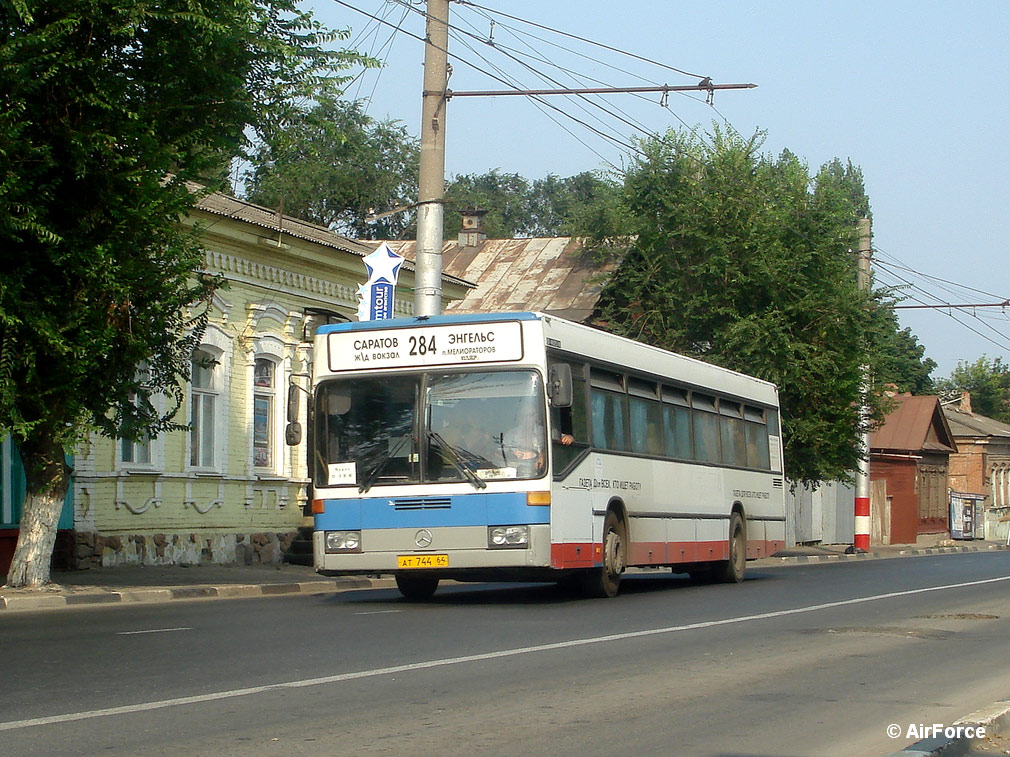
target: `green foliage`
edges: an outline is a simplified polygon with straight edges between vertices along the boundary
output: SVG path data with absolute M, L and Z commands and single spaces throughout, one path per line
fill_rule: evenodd
M 983 355 L 971 364 L 966 361 L 959 362 L 950 377 L 937 381 L 937 392 L 947 399 L 953 399 L 959 396 L 962 391 L 970 392 L 973 412 L 1010 425 L 1010 367 L 999 358 L 990 359 Z
M 935 389 L 931 374 L 937 365 L 932 359 L 924 357 L 925 349 L 908 327 L 901 329 L 888 292 L 878 294 L 877 305 L 871 313 L 873 318 L 869 338 L 869 348 L 875 352 L 873 363 L 877 372 L 875 384 L 882 385 L 892 384 L 898 391 L 919 395 L 932 394 Z
M 361 104 L 326 98 L 314 107 L 299 114 L 278 130 L 254 152 L 247 185 L 249 200 L 263 205 L 281 208 L 287 214 L 322 225 L 349 236 L 368 239 L 400 239 L 414 234 L 414 211 L 394 212 L 371 223 L 365 220 L 367 216 L 409 206 L 416 202 L 419 146 L 402 125 L 390 121 L 376 122 L 363 112 Z
M 446 190 L 447 207 L 453 210 L 480 209 L 488 211 L 483 220 L 484 230 L 489 238 L 499 239 L 573 235 L 609 231 L 621 225 L 619 186 L 591 172 L 584 172 L 568 178 L 560 178 L 552 174 L 532 182 L 515 173 L 503 174 L 496 169 L 484 174 L 463 175 L 455 177 Z M 446 236 L 455 236 L 457 226 L 447 221 Z
M 780 389 L 788 477 L 795 481 L 813 482 L 848 478 L 856 466 L 859 455 L 861 365 L 868 361 L 875 367 L 876 354 L 868 350 L 874 301 L 856 285 L 857 220 L 869 208 L 858 170 L 835 160 L 811 177 L 805 164 L 787 151 L 776 160 L 760 153 L 762 134 L 744 138 L 715 129 L 709 145 L 694 137 L 673 133 L 640 144 L 644 155 L 635 161 L 626 175 L 623 198 L 629 214 L 624 231 L 635 240 L 603 295 L 598 316 L 613 331 L 776 382 Z
M 531 236 L 529 232 L 534 226 L 530 206 L 530 183 L 517 173 L 503 174 L 496 169 L 484 174 L 457 175 L 448 185 L 445 193 L 447 209 L 445 231 L 447 237 L 455 236 L 459 228 L 449 219 L 453 218 L 452 210 L 459 211 L 471 209 L 479 209 L 488 211 L 483 220 L 483 229 L 489 238 L 496 239 Z
M 243 151 L 249 135 L 268 135 L 293 114 L 299 99 L 330 91 L 340 82 L 333 73 L 358 56 L 322 48 L 334 38 L 287 0 L 52 0 L 37 2 L 0 0 L 0 376 L 0 433 L 11 432 L 21 445 L 30 493 L 52 484 L 54 448 L 69 450 L 88 430 L 133 438 L 170 429 L 189 373 L 189 358 L 205 324 L 207 302 L 218 282 L 200 273 L 204 256 L 193 235 L 178 224 L 195 200 L 193 181 L 219 171 L 223 160 Z M 167 394 L 166 410 L 159 412 L 152 397 Z

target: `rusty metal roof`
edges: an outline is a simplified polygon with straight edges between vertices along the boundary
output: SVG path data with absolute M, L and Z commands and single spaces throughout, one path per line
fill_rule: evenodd
M 475 246 L 462 246 L 456 241 L 447 241 L 443 247 L 443 273 L 472 282 L 476 285 L 463 299 L 449 304 L 445 310 L 454 312 L 537 311 L 550 313 L 575 321 L 586 321 L 593 313 L 605 283 L 616 269 L 618 260 L 599 264 L 586 249 L 579 238 L 570 237 L 486 240 Z M 415 242 L 386 242 L 395 252 L 410 259 L 414 258 Z
M 941 410 L 938 396 L 922 396 L 900 395 L 893 398 L 896 404 L 894 408 L 887 416 L 882 426 L 870 434 L 870 451 L 913 452 L 957 452 L 956 447 L 949 427 Z
M 948 406 L 942 409 L 954 437 L 986 437 L 1010 439 L 1010 425 L 1000 422 L 988 417 L 971 412 L 965 412 L 956 407 Z

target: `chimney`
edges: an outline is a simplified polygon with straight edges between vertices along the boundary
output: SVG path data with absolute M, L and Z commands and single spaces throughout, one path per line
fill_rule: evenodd
M 460 246 L 467 247 L 476 246 L 487 239 L 487 237 L 483 230 L 483 217 L 489 212 L 486 210 L 474 209 L 466 209 L 461 211 L 462 221 L 461 231 L 458 236 L 458 242 Z
M 962 390 L 960 400 L 960 411 L 964 413 L 971 414 L 972 412 L 970 392 Z

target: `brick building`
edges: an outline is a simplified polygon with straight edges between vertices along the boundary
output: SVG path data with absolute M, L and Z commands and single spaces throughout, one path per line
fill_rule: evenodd
M 985 539 L 1006 541 L 1010 526 L 1010 426 L 972 411 L 970 394 L 964 391 L 959 399 L 944 405 L 943 411 L 956 443 L 957 451 L 950 456 L 949 487 L 955 491 L 985 496 Z
M 871 521 L 877 524 L 881 542 L 894 544 L 915 543 L 919 534 L 948 532 L 949 528 L 948 483 L 949 456 L 957 451 L 954 440 L 936 396 L 899 395 L 894 397 L 895 407 L 887 416 L 882 426 L 872 433 L 870 440 Z

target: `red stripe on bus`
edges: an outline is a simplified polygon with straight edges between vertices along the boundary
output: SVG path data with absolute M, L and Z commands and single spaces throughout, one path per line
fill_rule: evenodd
M 635 566 L 679 564 L 723 560 L 729 559 L 729 547 L 727 541 L 705 541 L 701 542 L 634 542 L 629 545 L 628 563 Z M 558 569 L 595 567 L 602 564 L 602 545 L 590 543 L 553 543 L 551 547 L 551 567 Z M 784 541 L 778 540 L 748 541 L 747 558 L 754 559 L 771 556 L 785 547 Z

